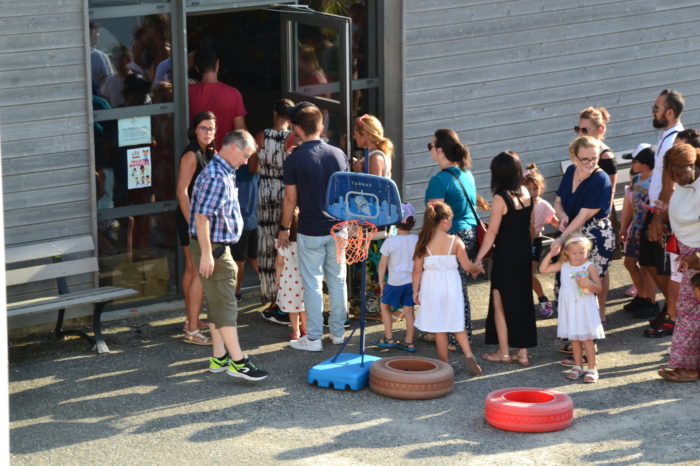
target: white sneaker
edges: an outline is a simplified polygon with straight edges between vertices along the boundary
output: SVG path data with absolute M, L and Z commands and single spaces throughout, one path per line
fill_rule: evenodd
M 298 350 L 313 351 L 322 351 L 323 349 L 321 339 L 315 340 L 309 339 L 308 335 L 306 335 L 297 340 L 290 340 L 289 345 L 293 348 Z
M 331 334 L 329 338 L 334 345 L 341 345 L 343 344 L 345 340 L 344 336 L 335 336 Z

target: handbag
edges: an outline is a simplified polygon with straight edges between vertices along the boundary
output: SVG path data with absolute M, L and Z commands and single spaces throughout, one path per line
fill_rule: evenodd
M 466 189 L 458 177 L 452 172 L 446 169 L 441 170 L 446 172 L 453 176 L 461 188 L 464 194 L 468 204 L 477 222 L 476 231 L 477 229 L 477 247 L 480 248 L 488 228 L 488 224 L 482 221 L 477 213 L 475 208 L 473 204 L 466 191 Z M 488 258 L 492 253 L 494 248 L 492 244 L 491 248 L 488 252 L 483 258 Z

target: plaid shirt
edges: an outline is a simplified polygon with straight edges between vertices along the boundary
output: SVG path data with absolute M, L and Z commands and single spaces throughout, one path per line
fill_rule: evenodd
M 233 244 L 238 241 L 242 233 L 243 221 L 240 210 L 235 183 L 235 170 L 223 159 L 216 153 L 211 161 L 201 172 L 197 178 L 193 190 L 190 214 L 190 236 L 197 237 L 195 214 L 207 215 L 210 222 L 210 242 Z

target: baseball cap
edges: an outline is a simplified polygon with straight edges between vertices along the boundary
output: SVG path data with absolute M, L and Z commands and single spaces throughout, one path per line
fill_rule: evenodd
M 636 149 L 633 152 L 621 155 L 623 159 L 630 159 L 646 165 L 652 168 L 654 167 L 655 157 L 655 153 L 654 148 L 649 144 L 643 143 L 638 145 Z

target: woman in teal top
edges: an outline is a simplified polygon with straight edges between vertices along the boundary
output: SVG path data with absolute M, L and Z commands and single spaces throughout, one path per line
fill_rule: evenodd
M 440 201 L 447 203 L 453 211 L 454 217 L 449 233 L 457 235 L 465 244 L 469 258 L 473 260 L 478 252 L 476 227 L 477 220 L 474 214 L 477 200 L 475 181 L 470 169 L 471 165 L 471 159 L 468 147 L 462 143 L 455 131 L 447 129 L 441 129 L 436 131 L 428 147 L 430 154 L 441 170 L 431 178 L 426 191 L 425 198 L 426 205 Z M 463 285 L 465 325 L 470 343 L 472 338 L 472 329 L 470 304 L 467 289 L 467 279 L 469 274 L 460 266 L 459 271 Z M 449 335 L 449 346 L 457 346 L 453 333 Z

